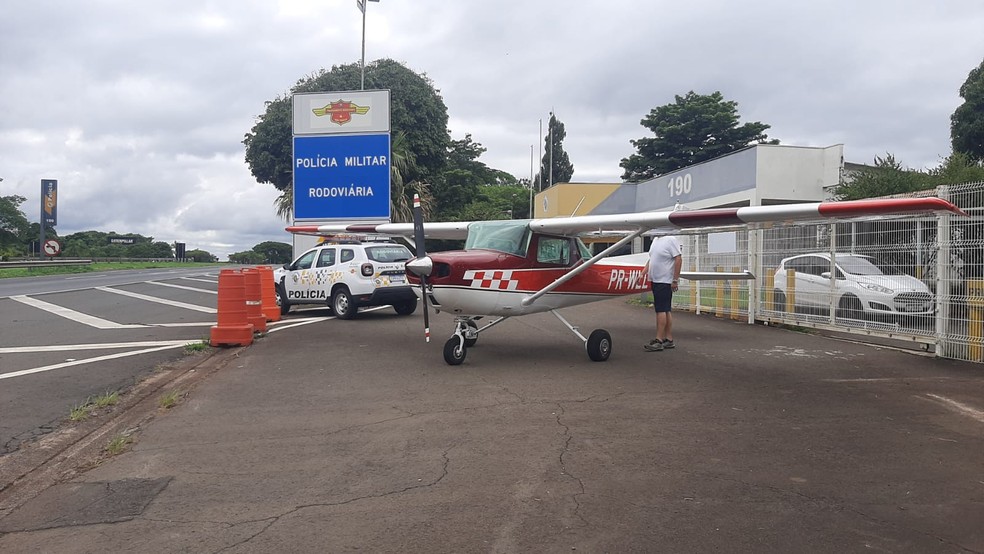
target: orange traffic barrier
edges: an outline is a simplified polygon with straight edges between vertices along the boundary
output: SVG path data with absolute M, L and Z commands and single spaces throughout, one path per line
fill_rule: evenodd
M 261 280 L 259 271 L 254 268 L 245 268 L 242 270 L 245 280 L 245 302 L 248 322 L 254 327 L 254 332 L 262 333 L 267 331 L 266 318 L 262 311 Z
M 254 327 L 247 321 L 245 276 L 240 271 L 229 269 L 220 270 L 218 286 L 217 317 L 217 325 L 211 328 L 210 341 L 210 346 L 246 346 L 252 344 Z
M 269 266 L 258 266 L 257 269 L 260 273 L 261 281 L 261 289 L 262 311 L 268 322 L 276 322 L 281 320 L 281 315 L 280 308 L 277 304 L 273 268 Z

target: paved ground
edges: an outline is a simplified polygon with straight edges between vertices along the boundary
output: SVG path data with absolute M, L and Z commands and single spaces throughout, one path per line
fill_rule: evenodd
M 649 310 L 617 300 L 566 311 L 572 323 L 611 330 L 616 350 L 608 363 L 591 363 L 573 336 L 550 315 L 517 318 L 483 334 L 461 367 L 445 366 L 441 352 L 450 317 L 432 317 L 435 342 L 423 344 L 420 314 L 401 318 L 384 309 L 349 322 L 328 321 L 271 334 L 243 351 L 223 351 L 198 379 L 181 385 L 188 393 L 178 406 L 138 422 L 133 448 L 30 498 L 11 499 L 17 486 L 0 493 L 0 550 L 4 552 L 572 552 L 984 552 L 984 367 L 692 314 L 677 314 L 677 349 L 658 353 L 643 352 L 653 318 Z

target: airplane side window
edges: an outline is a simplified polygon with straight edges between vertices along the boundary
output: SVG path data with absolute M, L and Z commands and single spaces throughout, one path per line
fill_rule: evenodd
M 318 260 L 317 267 L 327 267 L 335 264 L 335 248 L 329 248 L 321 251 L 320 255 Z
M 547 264 L 556 264 L 567 265 L 570 261 L 570 245 L 568 240 L 548 237 L 541 237 L 538 244 L 537 251 L 537 262 Z

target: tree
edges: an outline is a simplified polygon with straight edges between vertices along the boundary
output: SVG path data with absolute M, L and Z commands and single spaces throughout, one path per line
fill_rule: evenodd
M 121 235 L 115 232 L 89 231 L 84 231 L 67 235 L 64 239 L 63 251 L 64 255 L 74 257 L 118 258 L 172 259 L 174 255 L 171 244 L 160 241 L 154 241 L 153 237 L 148 237 L 137 234 L 129 234 Z M 133 241 L 128 244 L 113 240 L 123 238 Z
M 439 93 L 425 75 L 416 73 L 396 61 L 385 59 L 366 64 L 365 72 L 366 89 L 389 89 L 391 93 L 391 128 L 394 135 L 405 133 L 406 151 L 413 153 L 414 167 L 402 176 L 406 183 L 417 181 L 427 182 L 443 169 L 450 140 L 447 129 L 448 118 L 447 109 Z M 297 93 L 358 90 L 360 85 L 360 65 L 356 63 L 332 67 L 331 71 L 322 70 L 298 81 L 289 93 L 266 103 L 265 113 L 257 118 L 257 122 L 244 137 L 245 159 L 258 182 L 272 184 L 282 193 L 277 202 L 278 214 L 287 219 L 291 216 L 293 195 L 292 186 L 292 94 Z
M 253 246 L 251 251 L 261 255 L 261 259 L 257 263 L 266 263 L 279 265 L 290 262 L 293 250 L 291 245 L 286 243 L 274 241 L 266 241 Z M 229 259 L 232 260 L 231 254 Z
M 562 143 L 566 136 L 565 125 L 557 119 L 551 111 L 548 127 L 548 132 L 545 138 L 545 152 L 541 161 L 541 165 L 536 180 L 540 185 L 541 190 L 560 182 L 569 182 L 574 172 L 574 165 L 570 162 L 568 154 L 564 151 Z
M 254 265 L 264 263 L 265 257 L 263 254 L 250 250 L 229 254 L 228 258 L 230 262 L 235 263 L 249 265 Z
M 759 122 L 738 124 L 737 102 L 725 101 L 720 91 L 709 95 L 700 95 L 691 90 L 684 98 L 676 94 L 674 103 L 655 108 L 639 123 L 654 132 L 654 137 L 629 141 L 638 152 L 621 160 L 620 165 L 624 170 L 622 178 L 630 182 L 642 181 L 739 150 L 753 144 L 778 144 L 779 140 L 769 140 L 765 132 L 770 126 Z
M 0 197 L 0 256 L 20 255 L 26 253 L 26 245 L 29 241 L 30 223 L 25 214 L 20 210 L 20 206 L 27 198 L 17 195 Z
M 530 217 L 529 189 L 519 184 L 513 185 L 487 185 L 479 188 L 478 197 L 461 210 L 461 220 L 468 221 L 487 219 L 526 219 Z
M 463 209 L 469 204 L 479 199 L 481 187 L 487 185 L 511 184 L 516 182 L 514 177 L 498 170 L 491 169 L 478 159 L 486 150 L 480 143 L 473 141 L 471 134 L 466 134 L 464 139 L 452 141 L 448 148 L 446 168 L 434 181 L 431 187 L 435 202 L 435 215 L 440 219 L 448 220 L 461 219 Z
M 218 261 L 217 257 L 206 251 L 199 249 L 192 250 L 186 251 L 186 257 L 196 262 L 200 262 L 209 263 Z
M 934 186 L 940 184 L 955 184 L 975 182 L 984 182 L 984 164 L 980 160 L 976 161 L 968 154 L 955 152 L 948 157 L 944 159 L 940 166 L 929 171 Z
M 933 185 L 928 175 L 919 171 L 903 168 L 901 162 L 896 161 L 892 154 L 886 154 L 885 158 L 875 157 L 873 166 L 865 166 L 835 188 L 834 194 L 838 200 L 853 200 L 898 194 L 931 188 Z
M 951 118 L 951 140 L 954 153 L 963 153 L 973 161 L 979 162 L 984 161 L 984 60 L 980 65 L 969 73 L 968 77 L 959 90 L 959 95 L 964 99 L 964 103 L 957 107 Z

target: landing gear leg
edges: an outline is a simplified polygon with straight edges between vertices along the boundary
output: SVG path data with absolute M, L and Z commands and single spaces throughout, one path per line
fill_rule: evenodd
M 455 317 L 455 329 L 454 333 L 445 344 L 444 349 L 444 357 L 446 362 L 450 365 L 459 365 L 465 360 L 467 348 L 475 345 L 478 339 L 479 333 L 488 329 L 508 318 L 506 317 L 499 317 L 487 325 L 480 328 L 476 322 L 480 317 L 463 316 Z
M 605 361 L 609 358 L 612 351 L 613 343 L 610 333 L 603 329 L 596 329 L 587 338 L 582 335 L 577 328 L 571 324 L 555 310 L 551 310 L 551 313 L 561 321 L 570 330 L 579 338 L 584 342 L 587 353 L 590 359 L 597 362 L 601 361 Z

